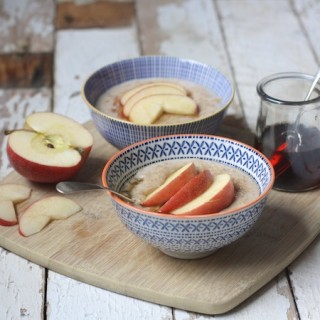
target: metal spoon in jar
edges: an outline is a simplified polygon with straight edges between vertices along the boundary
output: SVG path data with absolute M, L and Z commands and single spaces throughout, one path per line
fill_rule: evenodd
M 56 186 L 56 190 L 61 193 L 66 194 L 67 194 L 86 191 L 101 190 L 105 190 L 109 191 L 114 194 L 126 201 L 133 203 L 135 202 L 134 200 L 120 193 L 110 189 L 110 188 L 105 187 L 95 184 L 82 182 L 70 181 L 62 181 L 64 182 L 59 182 Z

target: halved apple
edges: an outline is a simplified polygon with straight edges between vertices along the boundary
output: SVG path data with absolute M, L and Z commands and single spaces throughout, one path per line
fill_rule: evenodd
M 165 94 L 161 95 L 151 95 L 140 100 L 135 103 L 132 107 L 129 116 L 129 120 L 135 123 L 140 124 L 150 124 L 156 121 L 162 114 L 164 112 L 175 114 L 190 115 L 195 115 L 197 112 L 197 106 L 194 100 L 187 96 L 178 95 L 174 94 Z
M 41 199 L 35 202 L 29 207 L 26 210 L 22 215 L 19 221 L 19 232 L 21 235 L 26 237 L 32 235 L 41 231 L 50 221 L 54 220 L 58 220 L 65 219 L 78 212 L 82 209 L 76 202 L 67 198 L 60 196 L 51 196 L 46 198 Z
M 9 184 L 4 184 L 0 185 L 0 200 L 9 200 L 13 202 L 15 204 L 23 201 L 29 198 L 31 194 L 32 189 L 24 185 L 12 183 L 7 183 Z
M 179 208 L 188 203 L 202 194 L 206 191 L 213 182 L 213 176 L 209 170 L 204 170 L 195 176 L 190 180 L 165 203 L 159 210 L 159 212 L 168 213 Z
M 9 200 L 0 200 L 0 225 L 5 226 L 9 226 L 16 225 L 18 222 L 14 206 L 13 202 Z
M 217 213 L 227 207 L 233 202 L 235 194 L 234 191 L 234 186 L 230 175 L 226 174 L 221 174 L 214 177 L 214 181 L 211 185 L 206 191 L 196 198 L 183 206 L 171 211 L 170 214 L 181 215 L 203 215 L 213 213 Z
M 90 152 L 93 142 L 93 138 L 90 132 L 80 124 L 73 120 L 65 116 L 49 112 L 40 112 L 29 115 L 25 121 L 25 128 L 21 130 L 14 130 L 10 133 L 7 145 L 7 152 L 10 161 L 15 170 L 28 179 L 32 181 L 51 183 L 69 179 L 78 173 L 85 162 Z
M 128 91 L 121 97 L 120 101 L 122 105 L 125 105 L 130 98 L 138 92 L 146 89 L 153 86 L 169 86 L 178 90 L 183 94 L 186 94 L 187 92 L 185 88 L 175 83 L 167 81 L 159 81 L 157 82 L 153 82 L 142 84 L 139 85 Z
M 123 107 L 123 111 L 124 115 L 128 117 L 130 114 L 132 107 L 140 100 L 149 96 L 155 95 L 172 94 L 180 95 L 184 95 L 184 92 L 181 91 L 181 88 L 178 88 L 171 85 L 165 84 L 154 84 L 156 85 L 149 86 L 140 90 L 135 93 L 124 103 Z
M 178 170 L 174 172 L 165 180 L 163 184 L 150 193 L 142 203 L 143 206 L 149 207 L 154 206 L 158 206 L 163 204 L 169 199 L 179 190 L 191 179 L 197 174 L 197 170 L 194 163 L 189 163 L 184 166 Z

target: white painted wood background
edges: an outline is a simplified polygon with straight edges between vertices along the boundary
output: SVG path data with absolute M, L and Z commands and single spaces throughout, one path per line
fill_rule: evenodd
M 259 103 L 255 90 L 256 83 L 263 77 L 272 73 L 284 71 L 298 71 L 315 74 L 320 63 L 320 2 L 316 0 L 164 0 L 136 0 L 136 18 L 130 26 L 120 28 L 71 30 L 61 30 L 52 35 L 53 28 L 50 22 L 36 20 L 38 29 L 45 31 L 40 41 L 48 41 L 48 46 L 54 46 L 54 90 L 48 88 L 16 90 L 12 89 L 0 89 L 0 100 L 3 116 L 0 120 L 0 129 L 21 126 L 24 115 L 37 110 L 51 110 L 71 116 L 82 122 L 89 120 L 90 116 L 79 94 L 82 83 L 89 74 L 101 66 L 120 59 L 146 54 L 172 55 L 195 59 L 217 67 L 234 81 L 236 88 L 236 97 L 226 119 L 226 124 L 237 125 L 245 124 L 254 132 Z M 226 315 L 206 316 L 141 301 L 87 285 L 38 266 L 0 248 L 0 319 L 31 319 L 68 320 L 87 319 L 171 319 L 181 320 L 202 319 L 302 319 L 320 319 L 320 243 L 319 238 L 291 265 L 267 285 L 240 306 Z M 4 177 L 10 170 L 3 143 L 0 152 L 1 160 L 0 177 Z M 5 0 L 0 7 L 3 11 L 11 0 Z M 9 43 L 1 49 L 7 52 L 14 43 Z M 0 15 L 0 29 L 6 25 Z M 28 10 L 30 16 L 37 10 Z M 51 1 L 46 0 L 50 10 Z

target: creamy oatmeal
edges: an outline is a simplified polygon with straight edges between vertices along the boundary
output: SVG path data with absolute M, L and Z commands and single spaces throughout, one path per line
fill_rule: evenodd
M 192 82 L 173 79 L 167 79 L 153 78 L 155 79 L 133 80 L 129 81 L 113 87 L 102 95 L 97 101 L 96 108 L 102 112 L 112 117 L 127 120 L 122 113 L 122 107 L 119 99 L 128 91 L 141 84 L 154 82 L 155 84 L 160 81 L 170 82 L 181 85 L 183 87 L 187 90 L 187 95 L 195 101 L 198 107 L 198 111 L 196 115 L 177 115 L 164 113 L 154 124 L 176 124 L 193 120 L 200 117 L 204 117 L 214 113 L 221 109 L 220 98 L 215 95 L 205 88 Z
M 230 174 L 235 188 L 235 198 L 233 202 L 226 210 L 237 208 L 249 203 L 258 197 L 259 193 L 259 189 L 255 181 L 240 170 L 217 162 L 212 162 L 207 160 L 193 159 L 186 159 L 184 160 L 170 160 L 150 165 L 138 171 L 136 175 L 132 178 L 130 182 L 125 185 L 122 191 L 123 193 L 128 195 L 139 203 L 143 201 L 149 193 L 150 193 L 162 184 L 163 184 L 168 176 L 183 166 L 192 161 L 195 165 L 199 172 L 206 169 L 210 170 L 213 176 L 224 173 Z M 150 208 L 144 208 L 151 211 L 156 211 L 160 208 L 154 207 Z

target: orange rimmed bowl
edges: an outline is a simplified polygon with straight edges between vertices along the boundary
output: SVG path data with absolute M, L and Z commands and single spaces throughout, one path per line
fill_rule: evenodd
M 143 167 L 159 162 L 176 159 L 202 159 L 220 163 L 240 170 L 254 180 L 259 190 L 259 196 L 250 203 L 239 208 L 225 211 L 224 213 L 211 214 L 199 216 L 178 216 L 147 211 L 125 202 L 113 194 L 110 194 L 115 211 L 124 225 L 134 234 L 151 245 L 159 249 L 168 255 L 178 258 L 191 259 L 208 256 L 218 249 L 235 241 L 244 235 L 256 222 L 264 207 L 270 190 L 274 182 L 274 172 L 271 164 L 265 156 L 253 148 L 243 143 L 223 137 L 193 134 L 194 135 L 173 135 L 149 139 L 132 145 L 115 154 L 107 163 L 102 174 L 103 185 L 116 191 L 120 192 L 125 184 Z

